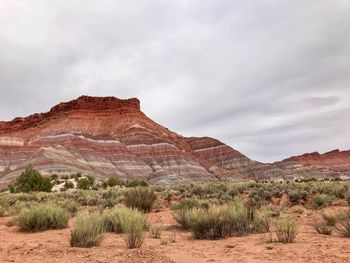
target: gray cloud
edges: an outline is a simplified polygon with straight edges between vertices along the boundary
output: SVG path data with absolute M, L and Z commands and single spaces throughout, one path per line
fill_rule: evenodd
M 83 94 L 92 95 L 110 95 L 122 98 L 133 97 L 140 98 L 144 112 L 158 122 L 181 134 L 200 136 L 206 135 L 218 138 L 252 158 L 263 161 L 272 161 L 311 151 L 327 151 L 335 148 L 350 149 L 349 133 L 350 129 L 350 34 L 350 2 L 346 0 L 276 1 L 272 0 L 256 1 L 206 1 L 202 0 L 184 1 L 139 0 L 123 1 L 101 0 L 54 1 L 34 0 L 30 2 L 2 0 L 0 6 L 0 119 L 5 120 L 47 110 L 56 103 L 73 99 Z

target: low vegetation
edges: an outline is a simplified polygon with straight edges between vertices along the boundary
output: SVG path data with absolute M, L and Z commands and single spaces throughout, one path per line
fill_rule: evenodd
M 53 186 L 49 178 L 44 177 L 37 171 L 36 170 L 29 167 L 18 177 L 15 183 L 15 184 L 9 186 L 10 191 L 13 193 L 17 193 L 22 192 L 26 193 L 33 192 L 50 192 Z
M 50 229 L 59 229 L 67 227 L 68 221 L 70 217 L 69 213 L 60 207 L 55 205 L 40 205 L 29 208 L 31 209 L 27 208 L 22 209 L 16 219 L 16 223 L 22 231 L 31 232 L 43 231 Z
M 70 245 L 73 247 L 86 247 L 84 248 L 98 246 L 102 240 L 104 233 L 106 230 L 104 221 L 100 213 L 96 212 L 92 214 L 79 214 L 77 218 L 73 228 L 71 232 Z
M 156 202 L 157 196 L 153 188 L 149 187 L 137 187 L 127 191 L 125 195 L 125 202 L 126 206 L 137 209 L 144 212 L 149 212 L 152 210 L 155 200 Z
M 293 243 L 298 233 L 298 226 L 295 220 L 289 217 L 284 217 L 278 219 L 275 224 L 275 229 L 277 237 L 278 242 L 287 243 Z
M 350 237 L 350 210 L 344 213 L 339 214 L 337 219 L 338 225 L 338 229 L 342 236 L 345 237 Z

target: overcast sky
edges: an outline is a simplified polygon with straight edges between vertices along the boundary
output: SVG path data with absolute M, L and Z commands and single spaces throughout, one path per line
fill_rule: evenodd
M 323 152 L 337 148 L 350 150 L 350 0 L 261 0 L 257 1 L 213 0 L 200 1 L 180 0 L 125 1 L 105 0 L 92 1 L 86 0 L 34 0 L 28 1 L 0 0 L 0 120 L 9 120 L 15 117 L 46 111 L 59 102 L 73 99 L 81 95 L 115 96 L 121 98 L 138 97 L 141 101 L 142 110 L 155 121 L 185 136 L 211 136 L 219 139 L 253 159 L 270 162 L 306 152 L 318 151 Z

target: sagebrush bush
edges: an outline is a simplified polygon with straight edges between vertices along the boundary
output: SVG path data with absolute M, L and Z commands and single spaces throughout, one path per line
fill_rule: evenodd
M 298 233 L 298 226 L 296 222 L 296 221 L 289 217 L 284 217 L 276 220 L 275 224 L 275 228 L 278 241 L 284 243 L 292 243 L 295 239 Z
M 342 213 L 337 216 L 338 227 L 337 228 L 341 234 L 342 236 L 346 237 L 350 237 L 350 209 L 348 212 Z
M 60 207 L 56 205 L 40 205 L 29 208 L 25 208 L 21 210 L 16 220 L 17 224 L 22 231 L 33 232 L 42 231 L 50 229 L 61 229 L 67 227 L 68 221 L 70 217 L 69 213 Z
M 318 209 L 328 206 L 332 201 L 332 199 L 329 195 L 323 194 L 316 194 L 312 199 L 312 204 L 313 208 Z
M 189 209 L 181 208 L 183 209 L 178 209 L 173 212 L 175 220 L 186 230 L 190 228 L 191 224 L 191 210 L 194 208 Z
M 228 204 L 220 206 L 215 206 L 211 207 L 207 210 L 200 208 L 194 208 L 185 210 L 184 217 L 188 221 L 189 227 L 193 234 L 195 238 L 200 239 L 218 239 L 226 237 L 231 236 L 235 234 L 241 235 L 250 232 L 250 226 L 251 222 L 248 209 L 244 205 L 240 200 L 235 200 L 235 202 Z
M 144 212 L 150 212 L 152 209 L 153 205 L 157 198 L 157 196 L 153 188 L 149 187 L 135 187 L 137 188 L 130 189 L 125 195 L 125 202 L 126 206 L 137 209 Z
M 102 240 L 105 230 L 105 225 L 102 217 L 100 213 L 96 212 L 92 214 L 78 214 L 77 218 L 73 228 L 71 232 L 70 245 L 73 247 L 85 247 L 85 248 L 89 247 L 98 246 Z
M 133 209 L 128 208 L 122 205 L 119 205 L 115 207 L 108 210 L 105 210 L 103 214 L 103 218 L 105 225 L 107 231 L 112 232 L 118 233 L 122 233 L 122 229 L 121 226 L 122 222 L 127 220 L 134 213 L 141 213 Z

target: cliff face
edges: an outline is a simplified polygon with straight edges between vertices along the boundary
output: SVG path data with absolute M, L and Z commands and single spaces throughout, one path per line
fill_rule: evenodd
M 24 118 L 17 118 L 9 122 L 0 122 L 0 186 L 6 185 L 22 172 L 29 164 L 47 175 L 53 174 L 64 175 L 77 172 L 94 175 L 101 178 L 112 175 L 116 175 L 122 178 L 147 180 L 154 184 L 176 184 L 198 182 L 213 182 L 221 180 L 266 179 L 309 177 L 319 177 L 350 176 L 350 151 L 344 152 L 335 151 L 322 155 L 315 153 L 291 158 L 272 164 L 264 164 L 251 160 L 246 156 L 217 140 L 209 137 L 198 138 L 194 137 L 187 138 L 173 132 L 149 119 L 140 109 L 140 101 L 135 98 L 123 100 L 112 97 L 94 97 L 82 96 L 75 100 L 59 104 L 46 113 L 35 114 Z

